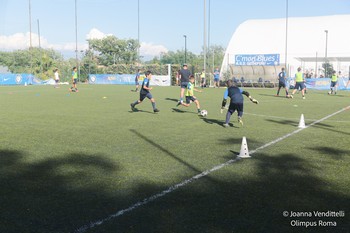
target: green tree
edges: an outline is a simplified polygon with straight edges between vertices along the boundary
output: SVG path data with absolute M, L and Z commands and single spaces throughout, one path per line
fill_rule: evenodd
M 323 63 L 322 66 L 325 71 L 325 77 L 331 77 L 333 73 L 334 69 L 332 64 L 327 62 L 325 63 Z
M 102 39 L 92 39 L 88 40 L 89 46 L 90 49 L 97 53 L 98 63 L 100 65 L 109 66 L 117 64 L 132 64 L 137 62 L 137 50 L 139 46 L 137 40 L 131 39 L 125 40 L 119 39 L 114 36 L 108 36 Z
M 25 50 L 18 50 L 11 52 L 1 52 L 1 56 L 0 63 L 2 65 L 7 66 L 12 73 L 31 73 L 37 77 L 44 80 L 53 77 L 53 69 L 58 67 L 63 61 L 62 55 L 52 49 L 32 48 Z

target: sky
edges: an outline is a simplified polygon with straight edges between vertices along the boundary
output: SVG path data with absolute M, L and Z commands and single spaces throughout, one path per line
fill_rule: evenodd
M 30 44 L 30 24 L 31 26 L 32 47 L 39 47 L 39 33 L 40 35 L 40 45 L 44 48 L 52 48 L 59 51 L 66 57 L 75 57 L 76 35 L 76 28 L 78 33 L 77 40 L 79 51 L 87 49 L 87 39 L 96 38 L 102 38 L 108 35 L 113 35 L 120 39 L 140 39 L 140 56 L 146 58 L 152 58 L 159 55 L 163 52 L 184 50 L 186 41 L 186 50 L 199 55 L 203 49 L 204 37 L 208 45 L 219 45 L 226 49 L 233 34 L 238 26 L 247 20 L 254 19 L 273 19 L 286 17 L 286 5 L 288 1 L 288 17 L 302 17 L 350 14 L 350 0 L 252 0 L 248 1 L 228 0 L 0 0 L 0 51 L 9 51 L 28 48 Z M 75 22 L 75 16 L 77 16 L 77 28 Z M 204 36 L 204 28 L 206 32 L 206 36 Z

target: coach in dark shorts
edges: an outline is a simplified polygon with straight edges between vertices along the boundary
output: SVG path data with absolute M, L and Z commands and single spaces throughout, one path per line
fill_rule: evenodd
M 183 103 L 183 100 L 184 92 L 187 87 L 191 73 L 188 69 L 188 68 L 187 64 L 184 64 L 182 69 L 179 71 L 181 91 L 180 94 L 180 103 Z

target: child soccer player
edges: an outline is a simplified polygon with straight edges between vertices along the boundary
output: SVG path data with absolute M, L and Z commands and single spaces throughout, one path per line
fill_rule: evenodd
M 135 109 L 135 105 L 142 103 L 143 100 L 147 97 L 151 101 L 154 113 L 159 112 L 159 111 L 156 107 L 156 105 L 155 100 L 150 92 L 151 89 L 152 91 L 152 87 L 149 87 L 150 81 L 152 77 L 152 75 L 151 71 L 147 71 L 145 74 L 146 78 L 143 81 L 140 92 L 140 98 L 133 103 L 130 104 L 132 110 L 134 111 Z
M 243 95 L 246 95 L 253 103 L 258 104 L 257 100 L 251 97 L 249 93 L 238 88 L 238 87 L 234 86 L 231 80 L 227 80 L 227 88 L 224 94 L 224 97 L 222 102 L 221 113 L 222 113 L 227 101 L 227 98 L 230 97 L 230 103 L 229 108 L 226 115 L 226 120 L 224 124 L 222 125 L 225 127 L 229 127 L 229 124 L 231 116 L 236 110 L 238 114 L 238 121 L 242 126 L 243 124 L 242 118 L 243 114 L 243 101 L 244 103 Z
M 72 76 L 72 87 L 70 89 L 71 92 L 78 92 L 77 85 L 76 85 L 78 80 L 77 67 L 73 67 Z
M 135 77 L 135 83 L 136 87 L 135 92 L 138 92 L 139 86 L 140 73 L 140 69 L 138 69 L 138 70 Z
M 186 99 L 186 103 L 180 102 L 178 102 L 177 106 L 182 105 L 186 107 L 188 107 L 190 106 L 190 102 L 193 101 L 196 105 L 198 113 L 199 115 L 201 111 L 200 108 L 200 104 L 198 100 L 194 95 L 194 91 L 202 92 L 202 91 L 195 88 L 194 87 L 194 82 L 195 80 L 193 75 L 190 75 L 189 80 L 189 82 L 187 86 L 185 95 Z
M 330 91 L 328 93 L 329 95 L 334 93 L 335 95 L 337 92 L 337 87 L 338 77 L 335 70 L 334 72 L 333 70 L 333 73 L 331 77 L 331 82 Z

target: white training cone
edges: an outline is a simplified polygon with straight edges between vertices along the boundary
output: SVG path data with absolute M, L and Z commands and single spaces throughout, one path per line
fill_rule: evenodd
M 243 158 L 249 158 L 252 156 L 249 156 L 249 153 L 247 144 L 246 137 L 243 137 L 241 146 L 240 155 L 239 153 L 238 157 Z
M 305 125 L 304 116 L 302 113 L 301 115 L 298 127 L 301 128 L 305 128 Z

